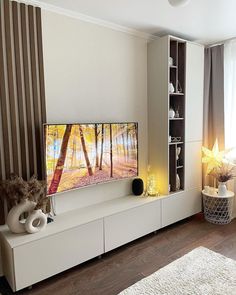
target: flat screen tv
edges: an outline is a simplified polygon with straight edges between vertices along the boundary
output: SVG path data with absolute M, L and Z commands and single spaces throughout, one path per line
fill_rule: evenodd
M 134 177 L 138 176 L 138 123 L 94 123 L 92 124 L 66 124 L 62 125 L 58 124 L 48 124 L 44 125 L 45 139 L 46 169 L 47 179 L 47 189 L 48 195 L 52 195 L 61 192 L 84 187 L 90 185 L 106 182 L 113 180 L 117 180 Z

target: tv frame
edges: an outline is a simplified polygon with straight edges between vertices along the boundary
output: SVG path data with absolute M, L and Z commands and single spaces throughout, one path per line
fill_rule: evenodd
M 136 124 L 137 126 L 137 175 L 132 177 L 126 177 L 119 179 L 112 179 L 101 182 L 90 184 L 85 185 L 81 187 L 73 188 L 65 191 L 59 192 L 57 192 L 53 194 L 47 194 L 48 197 L 57 196 L 55 195 L 67 193 L 77 190 L 85 189 L 86 188 L 109 183 L 133 179 L 139 176 L 139 123 L 134 121 L 129 121 L 127 122 L 91 122 L 87 123 L 81 122 L 83 123 L 78 122 L 74 123 L 43 123 L 43 150 L 45 169 L 45 174 L 46 184 L 47 182 L 47 171 L 46 146 L 46 138 L 45 133 L 46 135 L 45 128 L 48 126 L 55 125 L 53 126 L 62 125 L 81 125 L 102 124 Z

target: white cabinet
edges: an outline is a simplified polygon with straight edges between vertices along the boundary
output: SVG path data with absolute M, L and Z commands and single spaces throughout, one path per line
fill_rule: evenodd
M 185 144 L 185 189 L 187 190 L 195 188 L 198 188 L 201 192 L 202 184 L 202 169 L 201 156 L 201 152 L 202 142 L 201 141 L 199 142 L 189 142 Z
M 155 201 L 155 202 L 129 210 L 107 217 L 106 216 L 104 220 L 105 238 L 105 252 L 109 251 L 120 246 L 138 238 L 161 228 L 161 204 L 160 200 Z
M 73 228 L 69 230 L 21 245 L 18 246 L 11 249 L 5 242 L 5 247 L 3 247 L 3 257 L 8 255 L 8 260 L 4 267 L 9 268 L 8 262 L 12 265 L 12 269 L 4 272 L 13 290 L 16 291 L 36 283 L 42 280 L 79 264 L 92 258 L 100 255 L 104 253 L 103 236 L 103 219 L 95 221 Z
M 201 190 L 195 189 L 174 194 L 169 196 L 153 197 L 145 197 L 127 196 L 73 211 L 60 215 L 56 216 L 54 222 L 48 225 L 44 231 L 33 235 L 23 233 L 18 235 L 12 234 L 6 225 L 0 232 L 4 274 L 14 292 L 43 280 L 79 264 L 125 244 L 175 222 L 199 212 L 201 209 Z
M 187 42 L 186 49 L 186 106 L 185 136 L 185 142 L 194 141 L 202 141 L 203 123 L 203 102 L 204 64 L 204 47 L 200 45 L 189 42 Z
M 192 190 L 180 192 L 174 194 L 167 197 L 162 200 L 162 227 L 172 224 L 178 221 L 193 215 L 200 212 L 201 211 L 202 201 L 201 194 L 201 190 L 197 189 L 193 190 Z

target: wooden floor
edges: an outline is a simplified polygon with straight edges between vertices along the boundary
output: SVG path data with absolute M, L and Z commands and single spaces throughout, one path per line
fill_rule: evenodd
M 101 295 L 110 295 L 117 294 L 124 289 L 141 279 L 149 275 L 195 248 L 199 246 L 204 246 L 236 260 L 236 219 L 230 225 L 219 226 L 208 223 L 204 220 L 201 214 L 161 230 L 155 235 L 151 234 L 147 236 L 104 255 L 101 260 L 95 259 L 60 274 L 33 286 L 33 290 L 25 290 L 18 292 L 18 294 L 35 295 Z M 5 281 L 6 280 L 0 280 L 0 292 L 4 295 L 13 294 Z

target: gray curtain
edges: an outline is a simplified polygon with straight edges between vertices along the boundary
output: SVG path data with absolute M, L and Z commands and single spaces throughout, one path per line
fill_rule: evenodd
M 224 150 L 224 45 L 220 45 L 205 49 L 205 59 L 204 82 L 204 114 L 203 145 L 211 150 L 217 137 L 218 141 L 220 150 Z M 203 169 L 203 185 L 207 184 L 212 185 L 212 179 L 206 176 L 205 169 Z
M 204 138 L 203 142 L 205 147 L 212 148 L 216 138 L 218 138 L 219 145 L 220 149 L 224 149 L 224 45 L 220 45 L 205 49 L 205 62 L 204 85 Z

